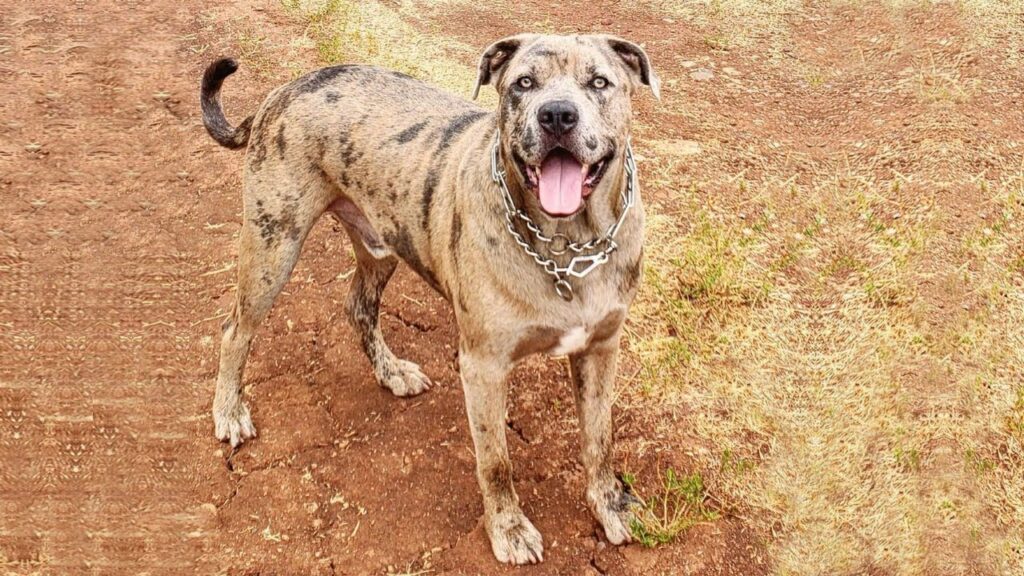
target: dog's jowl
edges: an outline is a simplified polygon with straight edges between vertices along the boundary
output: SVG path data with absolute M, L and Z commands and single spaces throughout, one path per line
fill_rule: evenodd
M 224 327 L 213 411 L 216 436 L 236 446 L 256 433 L 239 391 L 252 336 L 288 279 L 312 224 L 327 211 L 342 222 L 352 241 L 358 264 L 347 303 L 348 316 L 381 386 L 402 397 L 427 391 L 431 382 L 416 364 L 397 357 L 384 340 L 378 318 L 381 295 L 400 258 L 452 304 L 460 331 L 459 360 L 488 532 L 494 554 L 501 562 L 532 563 L 543 559 L 542 537 L 520 508 L 505 438 L 506 379 L 515 362 L 530 354 L 568 355 L 582 435 L 582 459 L 587 475 L 586 501 L 612 544 L 628 542 L 631 498 L 613 473 L 611 406 L 621 328 L 638 284 L 642 259 L 643 214 L 630 147 L 631 97 L 644 85 L 658 95 L 658 80 L 644 51 L 634 43 L 604 35 L 567 36 L 521 35 L 502 39 L 486 49 L 480 61 L 478 85 L 493 85 L 500 95 L 498 109 L 492 112 L 400 73 L 367 66 L 334 66 L 313 72 L 273 91 L 255 114 L 233 128 L 225 118 L 218 99 L 222 81 L 237 69 L 233 60 L 215 61 L 204 74 L 201 95 L 204 123 L 216 142 L 230 148 L 246 147 L 243 182 L 244 221 L 240 232 L 237 297 Z

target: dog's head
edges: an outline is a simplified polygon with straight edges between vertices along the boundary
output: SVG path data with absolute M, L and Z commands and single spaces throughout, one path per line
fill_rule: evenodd
M 499 94 L 499 127 L 501 131 L 503 152 L 514 160 L 518 183 L 536 194 L 542 211 L 553 218 L 570 216 L 580 211 L 591 194 L 599 188 L 612 163 L 622 160 L 630 131 L 631 97 L 639 85 L 646 85 L 659 97 L 659 81 L 644 50 L 636 44 L 612 36 L 596 35 L 561 36 L 525 34 L 499 40 L 486 49 L 481 58 L 474 99 L 481 85 L 493 84 Z

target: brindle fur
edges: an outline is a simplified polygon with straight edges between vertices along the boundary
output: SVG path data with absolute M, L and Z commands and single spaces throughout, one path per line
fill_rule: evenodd
M 611 543 L 629 542 L 630 498 L 613 472 L 611 407 L 621 326 L 636 289 L 642 259 L 643 211 L 639 204 L 628 214 L 618 236 L 619 251 L 583 281 L 574 280 L 575 299 L 566 303 L 555 294 L 551 280 L 513 241 L 505 229 L 500 193 L 491 179 L 490 150 L 500 127 L 502 157 L 515 201 L 549 234 L 560 233 L 580 241 L 601 235 L 618 216 L 631 114 L 630 96 L 643 84 L 657 93 L 658 81 L 640 47 L 614 37 L 518 35 L 496 42 L 481 57 L 479 85 L 494 84 L 501 97 L 495 113 L 399 73 L 366 66 L 335 66 L 316 71 L 271 92 L 255 115 L 233 128 L 222 114 L 218 95 L 223 79 L 238 68 L 231 59 L 213 63 L 203 78 L 202 100 L 204 123 L 215 140 L 228 147 L 248 146 L 243 178 L 243 223 L 239 240 L 238 285 L 235 305 L 224 327 L 213 412 L 216 436 L 236 446 L 256 433 L 240 394 L 241 377 L 254 333 L 290 276 L 310 227 L 326 211 L 342 222 L 352 240 L 358 264 L 348 301 L 348 314 L 379 383 L 401 397 L 425 391 L 431 383 L 414 363 L 397 358 L 385 342 L 377 322 L 381 295 L 400 258 L 452 304 L 460 330 L 460 365 L 485 512 L 485 523 L 496 557 L 503 562 L 530 563 L 543 560 L 542 538 L 520 509 L 505 439 L 506 378 L 515 361 L 534 353 L 569 354 L 582 434 L 582 460 L 588 477 L 587 500 Z M 550 218 L 541 211 L 536 194 L 527 189 L 512 154 L 537 165 L 555 143 L 567 148 L 588 165 L 613 152 L 611 166 L 580 212 L 569 218 Z M 554 99 L 572 101 L 579 109 L 578 127 L 556 143 L 537 125 L 537 107 Z M 606 77 L 611 85 L 600 91 L 588 85 L 595 73 Z M 519 89 L 515 81 L 526 73 L 536 80 L 532 90 Z

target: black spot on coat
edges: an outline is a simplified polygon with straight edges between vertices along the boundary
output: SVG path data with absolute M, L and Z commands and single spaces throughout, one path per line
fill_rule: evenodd
M 456 210 L 453 213 L 449 248 L 455 259 L 458 260 L 458 253 L 461 240 L 463 223 L 462 222 L 461 214 Z
M 295 82 L 293 90 L 296 95 L 317 92 L 328 85 L 339 76 L 353 72 L 359 68 L 352 65 L 340 65 L 324 68 L 306 75 Z
M 424 190 L 422 200 L 422 227 L 428 230 L 433 198 L 440 176 L 437 168 L 444 162 L 447 151 L 454 139 L 480 119 L 488 115 L 484 111 L 470 111 L 455 117 L 441 132 L 439 143 L 432 164 L 424 183 Z
M 285 132 L 286 124 L 282 121 L 279 125 L 277 134 L 275 138 L 275 143 L 279 158 L 284 159 L 287 146 L 287 141 L 284 132 Z
M 425 120 L 412 125 L 407 128 L 398 134 L 394 139 L 397 143 L 404 144 L 410 142 L 420 133 L 427 123 Z
M 446 151 L 454 139 L 481 118 L 488 114 L 482 111 L 472 111 L 462 114 L 454 119 L 443 129 L 437 151 L 438 155 Z
M 386 244 L 392 248 L 399 257 L 408 264 L 410 268 L 428 283 L 432 288 L 443 296 L 447 296 L 434 272 L 425 265 L 417 250 L 408 230 L 402 227 L 398 227 L 392 232 L 385 232 L 382 236 Z

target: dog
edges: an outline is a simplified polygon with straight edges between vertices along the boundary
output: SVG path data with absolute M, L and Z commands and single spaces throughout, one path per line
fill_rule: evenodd
M 226 118 L 218 98 L 224 79 L 236 71 L 237 62 L 224 58 L 211 64 L 203 76 L 200 95 L 204 126 L 216 142 L 231 149 L 246 147 L 243 180 L 244 217 L 239 238 L 237 293 L 232 311 L 224 323 L 213 411 L 216 437 L 235 446 L 257 434 L 239 390 L 252 337 L 289 278 L 309 230 L 323 213 L 333 214 L 350 236 L 357 263 L 347 303 L 348 316 L 380 385 L 401 397 L 423 393 L 432 383 L 416 364 L 396 356 L 384 340 L 378 320 L 381 295 L 400 258 L 452 305 L 459 329 L 459 365 L 484 506 L 484 522 L 495 557 L 502 562 L 521 564 L 543 561 L 542 537 L 520 508 L 506 443 L 507 374 L 519 360 L 536 353 L 568 357 L 581 426 L 581 460 L 587 474 L 587 503 L 611 544 L 629 543 L 633 498 L 612 469 L 612 403 L 620 334 L 641 275 L 644 218 L 630 146 L 631 98 L 645 85 L 659 98 L 659 80 L 643 48 L 613 35 L 519 35 L 500 39 L 482 53 L 473 100 L 482 86 L 493 85 L 499 94 L 498 110 L 492 112 L 398 72 L 362 65 L 338 65 L 312 72 L 271 92 L 256 113 L 234 128 Z

